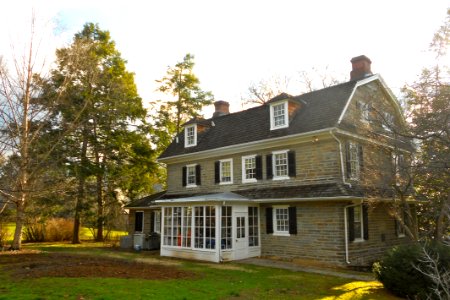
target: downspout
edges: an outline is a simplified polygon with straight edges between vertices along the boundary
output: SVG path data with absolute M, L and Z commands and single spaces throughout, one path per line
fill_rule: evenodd
M 352 187 L 351 183 L 347 182 L 345 177 L 344 162 L 342 148 L 342 144 L 340 140 L 334 135 L 333 130 L 330 130 L 329 132 L 332 137 L 338 142 L 339 147 L 340 163 L 341 167 L 342 181 L 343 183 L 351 188 Z

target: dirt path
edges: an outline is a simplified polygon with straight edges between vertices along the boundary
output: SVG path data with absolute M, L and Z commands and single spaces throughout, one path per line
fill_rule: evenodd
M 3 252 L 0 256 L 0 268 L 9 273 L 15 278 L 19 279 L 24 278 L 55 277 L 80 277 L 125 278 L 152 279 L 156 280 L 195 277 L 193 273 L 180 270 L 173 266 L 145 263 L 113 258 L 107 258 L 99 256 L 81 255 L 62 253 L 28 252 Z

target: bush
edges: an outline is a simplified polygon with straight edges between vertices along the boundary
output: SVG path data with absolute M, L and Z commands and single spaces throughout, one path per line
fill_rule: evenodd
M 30 242 L 51 242 L 68 241 L 72 239 L 73 221 L 71 220 L 60 218 L 54 218 L 48 220 L 44 223 L 40 222 L 35 222 L 26 226 L 24 232 L 25 237 L 25 241 Z
M 435 284 L 429 275 L 427 276 L 428 263 L 424 259 L 424 249 L 427 253 L 431 253 L 436 259 L 436 263 L 441 271 L 444 272 L 450 267 L 450 254 L 447 247 L 437 244 L 414 244 L 410 245 L 404 245 L 395 247 L 387 253 L 383 259 L 379 262 L 374 264 L 373 270 L 378 280 L 389 290 L 397 296 L 419 299 L 439 299 L 434 290 Z

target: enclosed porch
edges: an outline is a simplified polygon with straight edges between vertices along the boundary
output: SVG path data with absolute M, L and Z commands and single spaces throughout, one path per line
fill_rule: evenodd
M 161 256 L 167 256 L 216 262 L 235 260 L 258 256 L 261 254 L 260 241 L 260 234 L 259 205 L 252 203 L 249 199 L 233 193 L 220 193 L 207 195 L 155 201 L 161 206 L 162 219 L 161 226 Z

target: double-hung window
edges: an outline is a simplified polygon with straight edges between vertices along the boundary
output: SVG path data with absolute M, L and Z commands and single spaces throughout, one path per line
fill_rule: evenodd
M 392 130 L 394 126 L 394 117 L 391 113 L 387 112 L 384 112 L 383 116 L 382 127 L 385 131 L 392 132 Z
M 357 205 L 351 206 L 347 208 L 348 235 L 349 241 L 363 241 L 369 239 L 368 220 L 368 206 L 365 204 L 361 204 Z
M 273 228 L 274 230 L 274 234 L 284 235 L 288 235 L 289 233 L 289 214 L 288 207 L 286 206 L 281 206 L 277 207 L 274 207 L 273 212 L 273 218 L 274 224 Z
M 192 187 L 196 186 L 196 165 L 189 165 L 187 166 L 186 167 L 186 186 L 188 187 Z
M 218 170 L 216 170 L 218 178 L 216 178 L 216 181 L 221 184 L 232 184 L 233 182 L 233 160 L 231 159 L 224 159 L 226 160 L 221 160 L 217 162 L 216 168 L 218 168 Z
M 254 156 L 246 156 L 242 158 L 242 172 L 243 176 L 242 181 L 245 182 L 255 182 L 257 181 L 256 166 L 256 155 L 252 155 Z
M 273 155 L 273 167 L 274 179 L 284 179 L 289 178 L 288 173 L 288 151 L 282 151 L 280 152 L 274 152 Z
M 186 126 L 184 131 L 185 133 L 185 147 L 187 147 L 196 146 L 197 142 L 197 128 L 196 124 L 191 125 L 187 126 Z
M 370 121 L 370 113 L 371 107 L 369 103 L 363 102 L 358 102 L 361 115 L 361 121 L 366 122 L 364 123 L 369 123 Z
M 284 101 L 284 102 L 273 104 L 270 107 L 270 118 L 271 130 L 288 127 L 288 101 Z
M 346 153 L 347 159 L 347 177 L 352 180 L 359 180 L 360 178 L 361 169 L 363 162 L 363 158 L 362 147 L 356 143 L 352 142 L 348 142 L 347 145 Z

